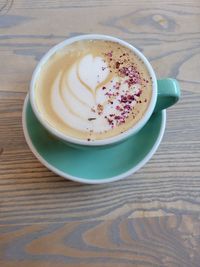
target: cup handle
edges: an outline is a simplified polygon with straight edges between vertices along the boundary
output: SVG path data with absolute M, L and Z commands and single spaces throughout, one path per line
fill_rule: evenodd
M 157 81 L 158 89 L 158 93 L 156 105 L 154 111 L 155 112 L 157 112 L 167 108 L 171 106 L 177 102 L 179 100 L 180 96 L 180 88 L 179 84 L 175 79 L 167 78 L 165 79 L 159 80 Z

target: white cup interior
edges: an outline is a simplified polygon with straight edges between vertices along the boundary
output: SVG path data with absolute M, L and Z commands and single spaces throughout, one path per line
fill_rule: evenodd
M 156 103 L 157 97 L 157 82 L 155 74 L 151 65 L 144 55 L 137 49 L 130 44 L 120 39 L 110 36 L 98 34 L 91 34 L 87 35 L 82 35 L 74 37 L 67 39 L 55 46 L 50 49 L 42 58 L 39 62 L 34 71 L 32 77 L 30 85 L 30 100 L 33 111 L 37 118 L 44 127 L 55 136 L 59 138 L 64 141 L 69 142 L 74 144 L 92 146 L 98 146 L 112 144 L 121 141 L 134 134 L 138 132 L 146 123 L 149 119 L 153 112 Z M 36 105 L 35 98 L 35 84 L 37 80 L 42 67 L 49 59 L 54 53 L 58 51 L 64 47 L 77 41 L 84 40 L 96 40 L 94 39 L 106 40 L 116 42 L 123 46 L 127 47 L 135 53 L 144 63 L 147 68 L 152 79 L 152 96 L 148 107 L 144 115 L 133 127 L 122 133 L 118 135 L 113 137 L 100 140 L 89 141 L 76 138 L 67 135 L 59 131 L 53 127 L 47 122 L 38 109 Z

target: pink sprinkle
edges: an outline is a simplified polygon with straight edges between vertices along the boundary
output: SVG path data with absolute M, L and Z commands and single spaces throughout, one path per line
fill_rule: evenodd
M 109 119 L 107 119 L 109 124 L 111 125 L 113 123 L 111 119 L 107 118 Z
M 115 89 L 119 89 L 121 84 L 120 82 L 116 82 L 115 86 L 114 87 Z
M 105 95 L 110 97 L 111 95 L 112 97 L 112 94 L 108 92 L 106 93 L 105 94 Z
M 134 95 L 129 95 L 127 96 L 128 100 L 135 100 Z
M 142 91 L 143 90 L 139 90 L 135 95 L 139 97 L 141 95 Z
M 122 118 L 119 116 L 115 116 L 114 119 L 119 120 Z
M 126 105 L 125 104 L 124 109 L 126 109 L 130 110 L 131 106 L 130 108 L 130 105 Z
M 120 106 L 116 106 L 116 110 L 120 110 L 121 109 Z
M 109 57 L 112 57 L 113 51 L 111 51 L 105 54 L 105 55 Z
M 126 103 L 127 101 L 127 97 L 122 95 L 121 97 L 121 101 L 122 103 Z

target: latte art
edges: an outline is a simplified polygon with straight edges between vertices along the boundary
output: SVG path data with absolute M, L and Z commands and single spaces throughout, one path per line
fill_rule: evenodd
M 89 54 L 85 56 L 79 61 L 75 63 L 69 70 L 63 73 L 59 73 L 53 85 L 51 90 L 52 94 L 51 96 L 52 106 L 55 112 L 59 117 L 61 119 L 71 127 L 78 130 L 84 131 L 89 130 L 93 130 L 93 128 L 95 132 L 98 132 L 109 129 L 109 125 L 104 122 L 100 116 L 96 116 L 96 117 L 92 124 L 88 119 L 95 116 L 92 110 L 96 107 L 98 103 L 102 103 L 102 98 L 100 94 L 98 94 L 99 85 L 103 83 L 109 75 L 109 71 L 107 66 L 101 57 L 94 57 Z M 103 72 L 102 68 L 106 68 Z
M 113 42 L 97 40 L 95 41 L 81 41 L 73 44 L 65 48 L 51 58 L 48 63 L 44 65 L 36 86 L 38 108 L 48 122 L 59 131 L 76 138 L 92 140 L 107 138 L 119 134 L 133 126 L 143 115 L 148 106 L 151 95 L 151 80 L 147 71 L 143 63 L 127 48 Z

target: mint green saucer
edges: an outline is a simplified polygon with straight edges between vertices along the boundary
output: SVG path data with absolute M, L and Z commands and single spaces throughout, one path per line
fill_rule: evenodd
M 92 184 L 96 184 L 114 181 L 121 179 L 132 174 L 142 167 L 153 155 L 157 149 L 160 143 L 164 133 L 166 122 L 166 110 L 153 114 L 146 126 L 135 135 L 124 142 L 113 147 L 98 150 L 94 149 L 86 150 L 81 150 L 67 146 L 67 145 L 50 135 L 43 127 L 36 118 L 32 110 L 28 97 L 27 97 L 24 103 L 23 114 L 23 129 L 26 140 L 32 152 L 46 167 L 62 177 L 79 182 Z

